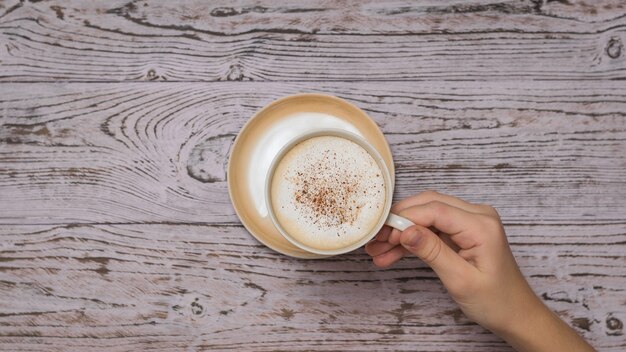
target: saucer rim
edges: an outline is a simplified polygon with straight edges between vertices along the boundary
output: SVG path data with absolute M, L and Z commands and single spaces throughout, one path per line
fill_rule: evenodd
M 314 98 L 331 100 L 343 105 L 347 105 L 361 112 L 364 117 L 372 124 L 385 142 L 383 146 L 386 150 L 383 151 L 377 150 L 382 156 L 383 152 L 392 157 L 391 149 L 383 133 L 378 125 L 367 113 L 357 106 L 348 101 L 333 95 L 318 93 L 296 93 L 279 98 L 270 102 L 262 107 L 257 111 L 246 121 L 237 134 L 231 146 L 226 171 L 226 177 L 228 192 L 231 204 L 236 215 L 240 222 L 250 235 L 260 243 L 276 252 L 293 258 L 302 259 L 321 259 L 331 257 L 334 255 L 324 255 L 306 252 L 290 243 L 298 252 L 292 253 L 287 252 L 281 248 L 277 248 L 273 245 L 266 241 L 264 237 L 255 233 L 246 219 L 240 215 L 241 210 L 234 199 L 232 179 L 230 175 L 234 172 L 233 167 L 233 156 L 243 138 L 242 135 L 244 131 L 264 113 L 285 102 L 291 100 L 306 98 Z M 390 174 L 393 187 L 395 187 L 395 166 L 391 157 L 391 164 L 387 165 Z

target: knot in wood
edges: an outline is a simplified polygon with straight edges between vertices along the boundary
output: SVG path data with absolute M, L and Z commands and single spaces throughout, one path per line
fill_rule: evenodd
M 191 304 L 191 310 L 192 314 L 196 315 L 200 315 L 203 313 L 204 309 L 204 307 L 198 303 L 198 298 L 196 298 Z
M 219 7 L 214 9 L 210 12 L 210 16 L 217 17 L 227 17 L 237 15 L 240 13 L 238 11 L 231 7 Z
M 607 328 L 614 331 L 623 329 L 623 323 L 618 319 L 612 316 L 607 318 L 606 323 Z
M 232 65 L 231 65 L 226 75 L 226 80 L 231 81 L 241 81 L 245 78 L 242 67 L 240 64 L 234 64 Z
M 614 59 L 618 58 L 621 54 L 622 49 L 623 45 L 619 37 L 614 37 L 609 40 L 609 41 L 606 48 L 606 53 L 610 58 Z

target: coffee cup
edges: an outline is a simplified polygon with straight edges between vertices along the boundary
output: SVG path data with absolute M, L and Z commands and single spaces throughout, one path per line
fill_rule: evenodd
M 384 224 L 402 231 L 413 224 L 410 220 L 390 212 L 393 194 L 394 180 L 382 157 L 374 147 L 359 135 L 341 129 L 319 129 L 296 137 L 281 148 L 272 161 L 266 178 L 265 199 L 270 219 L 282 236 L 295 246 L 308 252 L 326 256 L 336 255 L 350 252 L 364 245 L 376 235 Z

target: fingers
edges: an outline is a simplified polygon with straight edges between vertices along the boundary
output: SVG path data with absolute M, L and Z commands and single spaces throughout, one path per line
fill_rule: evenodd
M 400 245 L 399 242 L 400 239 L 398 237 L 398 243 L 396 244 L 391 243 L 388 241 L 381 241 L 375 240 L 370 242 L 365 245 L 365 252 L 372 257 L 380 255 Z M 460 248 L 456 245 L 448 235 L 442 234 L 444 235 L 437 235 L 444 243 L 454 251 L 458 252 Z
M 434 231 L 433 231 L 444 243 L 454 251 L 459 253 L 460 247 L 452 240 L 451 236 L 447 235 L 443 233 L 442 234 L 438 234 Z M 431 230 L 432 232 L 432 229 L 428 229 Z
M 395 245 L 399 245 L 400 241 L 400 237 L 401 231 L 394 228 L 390 232 L 387 239 L 388 242 L 393 244 Z
M 486 215 L 494 217 L 498 217 L 496 210 L 490 206 L 470 203 L 458 198 L 433 191 L 425 191 L 413 196 L 402 200 L 394 205 L 391 210 L 394 213 L 399 214 L 404 210 L 413 206 L 422 205 L 434 202 L 444 203 L 467 212 Z M 400 243 L 400 237 L 401 231 L 393 229 L 389 232 L 385 232 L 385 237 L 381 236 L 381 240 L 385 239 L 390 243 L 397 245 Z
M 382 254 L 373 257 L 373 261 L 376 266 L 383 268 L 388 267 L 400 260 L 404 256 L 409 253 L 404 247 L 400 246 L 396 246 L 396 247 Z
M 473 204 L 452 196 L 443 194 L 433 191 L 424 191 L 414 196 L 406 198 L 398 202 L 392 207 L 391 211 L 396 213 L 412 206 L 424 204 L 435 201 L 442 202 L 469 212 L 490 215 L 491 215 L 496 211 L 492 208 L 485 205 Z
M 395 247 L 397 246 L 386 241 L 373 241 L 366 244 L 365 249 L 366 253 L 371 256 L 374 257 L 386 252 L 390 250 Z
M 403 248 L 420 258 L 434 270 L 447 288 L 453 287 L 456 283 L 467 279 L 467 278 L 475 268 L 468 263 L 449 247 L 435 234 L 427 228 L 420 226 L 412 226 L 402 232 L 400 241 Z
M 383 226 L 376 236 L 375 237 L 376 240 L 379 241 L 387 241 L 391 232 L 392 229 L 388 226 Z
M 449 235 L 453 241 L 462 249 L 468 249 L 476 246 L 481 240 L 476 232 L 472 231 L 468 232 L 463 230 L 481 228 L 482 224 L 480 215 L 466 211 L 448 204 L 437 201 L 433 201 L 425 204 L 412 206 L 401 211 L 399 215 L 403 216 L 412 221 L 417 225 L 425 228 L 433 226 L 439 230 Z M 388 241 L 393 244 L 396 239 L 391 237 L 395 235 L 392 233 Z M 427 230 L 431 233 L 433 231 Z

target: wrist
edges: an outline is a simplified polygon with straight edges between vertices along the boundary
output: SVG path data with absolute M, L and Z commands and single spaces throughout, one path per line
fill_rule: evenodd
M 507 315 L 506 320 L 494 326 L 490 330 L 507 341 L 525 338 L 525 334 L 532 334 L 538 322 L 544 322 L 553 318 L 553 314 L 545 304 L 529 289 L 529 292 L 516 300 L 518 302 L 511 303 L 511 309 Z
M 569 326 L 545 305 L 537 296 L 533 294 L 533 299 L 530 299 L 525 306 L 525 310 L 519 310 L 516 315 L 511 324 L 503 324 L 501 329 L 496 328 L 492 331 L 501 337 L 513 347 L 518 352 L 568 351 L 575 352 L 579 351 L 584 352 L 594 351 L 594 349 L 587 343 Z
M 510 312 L 506 320 L 490 330 L 507 341 L 519 339 L 526 337 L 524 335 L 532 334 L 538 322 L 545 322 L 550 320 L 553 316 L 552 312 L 546 306 L 535 294 L 522 298 L 521 303 L 516 304 L 515 308 Z

